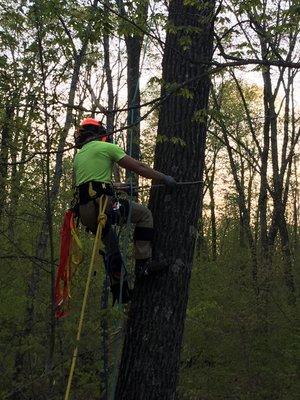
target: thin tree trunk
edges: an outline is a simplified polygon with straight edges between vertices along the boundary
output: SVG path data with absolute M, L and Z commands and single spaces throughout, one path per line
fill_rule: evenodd
M 180 353 L 196 234 L 198 222 L 201 191 L 199 185 L 191 185 L 188 189 L 180 185 L 174 192 L 168 193 L 164 190 L 153 188 L 150 197 L 150 206 L 153 212 L 156 231 L 154 241 L 154 256 L 164 255 L 169 262 L 169 271 L 160 275 L 137 280 L 129 315 L 115 399 L 127 400 L 173 400 L 175 396 Z M 187 6 L 183 0 L 172 0 L 169 9 L 169 25 L 176 28 L 167 34 L 163 64 L 163 83 L 168 84 L 175 82 L 179 84 L 194 78 L 193 82 L 186 85 L 193 98 L 175 95 L 168 98 L 161 107 L 159 120 L 158 133 L 167 137 L 165 142 L 157 144 L 154 164 L 155 168 L 173 176 L 179 181 L 198 181 L 202 179 L 204 161 L 206 130 L 206 122 L 195 120 L 195 111 L 200 110 L 207 110 L 210 80 L 201 63 L 191 64 L 190 59 L 210 63 L 212 52 L 213 25 L 212 18 L 215 1 L 201 2 L 197 7 Z M 181 32 L 175 27 L 190 26 L 197 29 L 192 29 L 190 47 L 182 55 L 180 43 Z M 179 137 L 185 142 L 185 146 L 172 143 L 172 137 Z
M 108 133 L 112 132 L 114 128 L 114 115 L 112 111 L 113 111 L 114 105 L 114 96 L 113 85 L 112 74 L 110 64 L 110 50 L 109 37 L 108 35 L 104 35 L 103 39 L 104 59 L 104 67 L 106 76 L 107 84 L 108 107 L 107 124 L 107 129 Z
M 274 98 L 272 91 L 270 72 L 269 69 L 265 76 L 264 84 L 265 84 L 267 100 L 270 108 L 271 145 L 272 152 L 273 182 L 273 202 L 274 212 L 273 222 L 277 225 L 281 240 L 285 264 L 285 270 L 284 272 L 286 285 L 290 292 L 294 292 L 295 289 L 292 268 L 293 270 L 293 254 L 292 256 L 289 240 L 289 234 L 286 226 L 285 213 L 285 207 L 283 203 L 283 177 L 279 170 L 278 155 L 278 143 L 277 116 L 275 111 Z
M 8 167 L 9 147 L 9 143 L 11 136 L 11 131 L 12 123 L 14 112 L 14 107 L 10 104 L 6 104 L 3 118 L 2 133 L 0 152 L 0 222 L 3 213 L 6 202 L 7 191 L 6 190 L 6 185 L 8 173 Z
M 205 194 L 208 189 L 208 182 L 206 186 L 205 187 L 205 182 L 201 188 L 200 201 L 199 207 L 200 209 L 199 217 L 198 232 L 197 236 L 196 249 L 195 249 L 198 255 L 200 255 L 202 260 L 209 260 L 209 251 L 208 247 L 207 238 L 205 237 L 204 228 L 203 206 L 204 198 Z
M 210 201 L 211 221 L 211 232 L 212 252 L 212 259 L 214 262 L 217 258 L 217 229 L 216 220 L 215 207 L 215 203 L 213 185 L 213 180 L 212 183 L 209 188 L 210 197 L 211 203 Z
M 32 121 L 34 114 L 34 110 L 36 106 L 35 101 L 34 104 L 31 104 L 28 113 L 24 113 L 23 122 L 24 130 L 22 139 L 20 139 L 21 143 L 21 148 L 20 163 L 18 167 L 15 163 L 12 168 L 11 179 L 10 202 L 9 215 L 8 232 L 10 240 L 15 240 L 15 222 L 16 212 L 18 211 L 19 201 L 21 189 L 21 184 L 24 172 L 26 169 L 24 161 L 25 161 L 28 150 L 28 143 L 30 136 L 30 129 Z M 17 154 L 12 157 L 12 162 L 13 160 L 17 161 Z M 18 147 L 18 143 L 19 142 L 15 141 L 15 147 Z
M 299 216 L 299 188 L 298 175 L 298 171 L 297 158 L 294 158 L 294 175 L 295 183 L 294 181 L 293 200 L 293 234 L 294 238 L 293 242 L 295 251 L 298 247 L 299 243 L 299 224 L 298 220 Z
M 211 234 L 211 243 L 212 255 L 212 259 L 214 262 L 217 258 L 217 227 L 216 220 L 215 205 L 214 186 L 214 182 L 216 166 L 216 162 L 217 152 L 216 152 L 213 157 L 212 166 L 212 172 L 210 178 L 209 176 L 209 172 L 205 165 L 204 169 L 205 167 L 206 180 L 208 185 L 208 189 L 210 198 L 210 202 Z
M 103 38 L 104 62 L 104 67 L 106 76 L 107 84 L 108 109 L 107 116 L 107 132 L 109 133 L 113 132 L 114 128 L 114 120 L 115 116 L 113 112 L 114 106 L 114 97 L 113 82 L 111 69 L 110 62 L 110 49 L 109 36 L 105 34 Z M 120 182 L 121 179 L 119 167 L 116 163 L 114 169 L 114 178 L 116 182 Z M 106 0 L 106 5 L 110 1 Z
M 133 158 L 140 159 L 140 107 L 140 89 L 139 85 L 140 75 L 140 58 L 142 43 L 141 37 L 125 37 L 127 53 L 127 89 L 128 107 L 132 108 L 128 111 L 128 125 L 137 124 L 128 129 L 127 136 L 127 153 L 131 155 Z
M 293 272 L 294 259 L 292 253 L 290 245 L 290 240 L 286 220 L 284 217 L 281 217 L 278 223 L 280 235 L 283 254 L 284 254 L 285 264 L 284 274 L 286 286 L 291 293 L 295 293 L 295 286 Z M 294 303 L 295 301 L 294 296 L 290 296 L 290 301 Z
M 50 291 L 50 297 L 51 303 L 50 310 L 49 351 L 46 363 L 46 367 L 45 369 L 48 374 L 48 386 L 47 397 L 53 397 L 54 381 L 52 372 L 53 366 L 55 346 L 56 321 L 55 316 L 55 271 L 54 254 L 53 231 L 53 212 L 50 195 L 51 181 L 51 136 L 49 126 L 49 117 L 47 101 L 47 87 L 46 76 L 47 72 L 44 60 L 42 21 L 38 9 L 36 14 L 38 49 L 41 72 L 42 84 L 42 99 L 44 118 L 44 126 L 46 138 L 46 148 L 47 152 L 46 157 L 46 179 L 45 183 L 46 201 L 46 208 L 45 212 L 47 223 L 50 248 L 50 272 L 51 276 Z
M 100 387 L 101 391 L 100 400 L 108 400 L 109 380 L 109 352 L 108 354 L 109 335 L 107 315 L 105 313 L 101 318 L 101 350 L 102 366 L 102 370 L 100 376 Z M 103 281 L 101 299 L 101 310 L 106 310 L 108 305 L 108 298 L 109 294 L 108 285 L 108 281 L 106 273 L 104 272 L 105 275 Z
M 132 125 L 127 132 L 127 146 L 126 150 L 129 155 L 136 159 L 140 160 L 140 58 L 144 34 L 140 32 L 132 34 L 125 35 L 126 50 L 127 56 L 127 101 L 129 109 L 127 120 L 128 125 Z M 139 22 L 142 26 L 146 23 L 148 11 L 149 1 L 146 0 L 137 5 L 137 13 L 139 20 Z M 138 178 L 135 174 L 134 176 L 128 171 L 126 171 L 126 179 L 131 181 L 134 186 L 138 186 Z M 119 0 L 118 3 L 121 14 L 128 17 L 125 10 L 125 4 L 123 0 Z

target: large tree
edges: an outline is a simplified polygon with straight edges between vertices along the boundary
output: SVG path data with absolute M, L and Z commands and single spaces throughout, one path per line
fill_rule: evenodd
M 200 207 L 201 185 L 196 184 L 189 186 L 181 185 L 170 194 L 160 188 L 152 188 L 149 204 L 153 212 L 156 230 L 154 250 L 154 255 L 163 254 L 169 262 L 169 271 L 159 276 L 149 277 L 137 281 L 129 314 L 117 388 L 116 398 L 124 400 L 142 399 L 173 399 L 175 395 L 180 352 L 183 332 L 195 241 Z M 210 80 L 208 71 L 213 49 L 213 21 L 214 1 L 187 2 L 182 0 L 171 0 L 169 8 L 168 30 L 163 61 L 163 83 L 162 96 L 164 100 L 160 112 L 158 131 L 158 141 L 155 154 L 155 168 L 173 176 L 179 181 L 200 181 L 203 175 L 204 155 L 206 132 L 206 113 L 208 102 Z M 176 93 L 170 94 L 177 87 Z

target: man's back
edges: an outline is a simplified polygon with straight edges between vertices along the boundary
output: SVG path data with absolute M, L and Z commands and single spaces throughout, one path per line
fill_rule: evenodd
M 74 167 L 76 187 L 83 183 L 91 181 L 110 183 L 112 179 L 113 166 L 114 162 L 118 162 L 127 154 L 117 145 L 97 140 L 93 140 L 85 144 L 76 154 L 74 160 Z

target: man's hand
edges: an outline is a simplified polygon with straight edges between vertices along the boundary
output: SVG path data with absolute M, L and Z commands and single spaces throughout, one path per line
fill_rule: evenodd
M 177 186 L 177 182 L 176 181 L 172 176 L 166 175 L 165 175 L 162 180 L 162 181 L 168 188 L 172 189 L 176 187 Z

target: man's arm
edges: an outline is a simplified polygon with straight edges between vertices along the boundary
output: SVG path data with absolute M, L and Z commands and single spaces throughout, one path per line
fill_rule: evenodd
M 153 179 L 160 181 L 165 181 L 165 179 L 166 175 L 155 170 L 151 168 L 145 164 L 127 155 L 124 156 L 118 163 L 120 166 L 128 170 L 136 173 L 146 178 Z

